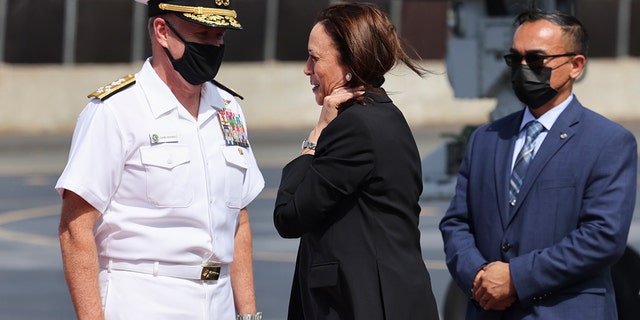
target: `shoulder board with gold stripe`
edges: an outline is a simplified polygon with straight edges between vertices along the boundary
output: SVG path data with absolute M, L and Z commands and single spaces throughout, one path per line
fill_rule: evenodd
M 226 91 L 232 95 L 237 97 L 243 100 L 244 98 L 232 89 L 226 86 L 215 80 L 212 80 L 212 81 L 216 86 L 225 91 Z
M 92 98 L 94 97 L 98 99 L 103 101 L 107 99 L 116 93 L 128 87 L 136 82 L 135 75 L 131 74 L 119 79 L 105 86 L 99 88 L 95 91 L 87 96 L 87 98 Z

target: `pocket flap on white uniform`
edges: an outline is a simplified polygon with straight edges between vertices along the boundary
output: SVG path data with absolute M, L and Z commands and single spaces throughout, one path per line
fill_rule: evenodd
M 236 146 L 229 146 L 223 148 L 223 154 L 225 158 L 226 162 L 230 164 L 240 168 L 247 169 L 248 165 L 246 157 L 246 151 L 244 148 Z
M 165 144 L 161 146 L 156 146 L 141 148 L 141 160 L 143 164 L 155 166 L 170 169 L 190 161 L 188 148 L 186 146 Z

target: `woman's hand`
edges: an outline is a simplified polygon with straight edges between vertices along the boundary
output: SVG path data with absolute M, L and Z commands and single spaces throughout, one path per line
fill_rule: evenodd
M 364 94 L 364 87 L 360 87 L 354 88 L 340 87 L 333 90 L 332 93 L 324 98 L 322 107 L 318 122 L 315 127 L 310 133 L 307 140 L 316 143 L 323 129 L 332 121 L 337 117 L 339 105 L 353 98 Z M 301 154 L 309 154 L 314 155 L 316 150 L 307 149 L 303 149 Z
M 337 117 L 339 105 L 353 98 L 364 94 L 364 87 L 360 87 L 354 88 L 340 87 L 333 90 L 332 93 L 324 98 L 321 112 L 315 128 L 311 132 L 308 138 L 309 141 L 316 142 L 322 131 L 330 122 Z

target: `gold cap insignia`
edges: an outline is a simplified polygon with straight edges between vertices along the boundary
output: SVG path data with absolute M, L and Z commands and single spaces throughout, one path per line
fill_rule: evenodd
M 236 20 L 237 16 L 236 11 L 228 8 L 231 0 L 148 0 L 149 17 L 152 17 L 169 12 L 174 12 L 180 17 L 190 22 L 212 27 L 235 29 L 242 29 L 241 24 Z

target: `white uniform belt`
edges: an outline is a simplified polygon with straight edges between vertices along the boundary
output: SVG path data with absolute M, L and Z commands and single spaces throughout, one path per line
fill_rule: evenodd
M 228 276 L 229 272 L 229 265 L 223 264 L 201 266 L 173 264 L 156 261 L 129 261 L 114 259 L 105 259 L 107 263 L 101 263 L 102 267 L 108 271 L 115 270 L 128 271 L 149 274 L 156 276 L 162 276 L 195 280 L 218 280 L 219 278 Z

